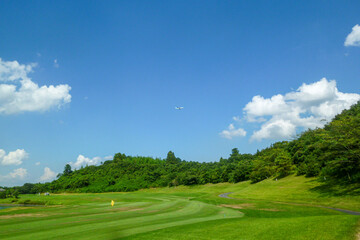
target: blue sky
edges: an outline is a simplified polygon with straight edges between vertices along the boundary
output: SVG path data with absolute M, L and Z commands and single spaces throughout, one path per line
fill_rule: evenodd
M 0 1 L 0 185 L 12 186 L 30 182 L 49 181 L 71 161 L 74 168 L 86 164 L 98 164 L 119 151 L 126 154 L 165 158 L 168 151 L 172 149 L 179 158 L 191 161 L 218 161 L 220 157 L 227 157 L 235 146 L 243 153 L 253 153 L 275 141 L 291 139 L 301 130 L 320 126 L 342 110 L 360 99 L 360 26 L 360 1 L 107 1 Z M 175 110 L 175 106 L 184 106 L 182 110 Z

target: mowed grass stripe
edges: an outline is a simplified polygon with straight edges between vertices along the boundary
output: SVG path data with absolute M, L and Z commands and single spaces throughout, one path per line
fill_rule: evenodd
M 185 215 L 175 218 L 165 218 L 161 220 L 157 219 L 150 219 L 150 221 L 146 221 L 144 218 L 132 219 L 135 220 L 130 223 L 125 225 L 117 224 L 118 227 L 110 226 L 105 226 L 95 231 L 97 236 L 93 238 L 88 236 L 92 235 L 90 229 L 85 229 L 81 232 L 77 232 L 77 235 L 71 234 L 66 236 L 62 235 L 61 238 L 64 239 L 70 239 L 76 236 L 76 238 L 82 239 L 84 235 L 88 235 L 87 239 L 94 239 L 98 238 L 103 239 L 116 239 L 138 233 L 152 231 L 164 228 L 195 223 L 213 220 L 215 219 L 228 218 L 242 217 L 244 215 L 238 211 L 231 210 L 215 207 L 220 210 L 216 215 L 208 213 L 206 217 L 199 217 L 200 215 L 196 213 L 189 215 Z M 200 209 L 200 211 L 204 211 L 204 209 Z
M 75 217 L 65 218 L 51 222 L 44 221 L 48 227 L 45 230 L 43 227 L 28 229 L 21 233 L 7 232 L 12 235 L 17 234 L 13 238 L 8 239 L 27 238 L 46 239 L 49 235 L 54 234 L 58 236 L 63 236 L 65 232 L 73 236 L 78 234 L 80 237 L 83 232 L 89 232 L 103 230 L 111 232 L 111 228 L 117 227 L 117 232 L 136 227 L 133 232 L 139 232 L 141 229 L 135 229 L 141 223 L 142 231 L 157 229 L 169 225 L 173 226 L 189 223 L 214 219 L 222 217 L 219 213 L 219 210 L 214 206 L 198 202 L 184 201 L 177 200 L 177 201 L 160 204 L 162 208 L 169 211 L 163 213 L 160 209 L 159 212 L 153 214 L 145 209 L 136 213 L 132 211 L 132 214 L 127 216 L 122 213 L 116 213 L 109 217 L 109 213 L 97 215 L 95 218 L 81 217 Z M 233 211 L 238 218 L 242 215 L 237 211 Z M 230 212 L 225 209 L 224 211 L 230 216 Z M 15 227 L 19 230 L 19 222 Z M 8 233 L 2 236 L 5 237 L 9 237 Z M 71 227 L 67 225 L 71 223 Z M 99 223 L 92 223 L 96 221 Z
M 108 207 L 107 208 L 101 207 L 96 207 L 95 208 L 93 204 L 92 207 L 88 206 L 76 207 L 71 207 L 58 209 L 53 212 L 51 208 L 44 211 L 43 209 L 37 209 L 42 211 L 35 211 L 35 208 L 31 211 L 27 210 L 28 211 L 21 211 L 13 212 L 10 214 L 1 214 L 6 215 L 27 214 L 33 214 L 33 217 L 21 217 L 20 219 L 16 217 L 12 218 L 4 219 L 0 219 L 0 224 L 2 227 L 2 229 L 6 229 L 6 227 L 14 224 L 18 226 L 20 220 L 25 227 L 27 223 L 31 223 L 38 222 L 40 225 L 42 221 L 46 221 L 50 225 L 52 224 L 51 220 L 54 220 L 55 225 L 59 220 L 68 221 L 72 221 L 75 219 L 91 217 L 98 215 L 106 215 L 111 212 L 112 209 Z M 150 206 L 149 203 L 137 204 L 131 203 L 133 204 L 126 204 L 120 207 L 123 208 L 131 207 L 133 208 L 138 207 L 144 208 Z M 38 214 L 44 214 L 49 216 L 35 216 Z M 123 211 L 128 213 L 126 210 Z M 131 210 L 131 208 L 128 209 Z
M 101 219 L 100 218 L 100 220 L 101 220 Z M 68 229 L 67 230 L 68 232 Z
M 151 239 L 158 240 L 167 240 L 171 239 L 182 240 L 236 240 L 273 240 L 277 239 L 296 240 L 343 240 L 356 239 L 351 237 L 356 233 L 351 231 L 356 225 L 356 217 L 343 215 L 344 216 L 319 216 L 271 219 L 269 218 L 245 218 L 222 219 L 180 226 L 171 227 L 149 232 L 136 234 L 120 239 L 129 240 Z M 110 238 L 114 240 L 120 238 Z
M 80 217 L 84 217 L 99 214 L 107 214 L 113 211 L 119 210 L 129 207 L 129 211 L 130 210 L 137 208 L 155 207 L 160 210 L 161 207 L 155 205 L 160 205 L 160 203 L 139 202 L 133 203 L 120 203 L 118 202 L 115 207 L 110 207 L 109 204 L 88 204 L 81 206 L 70 206 L 64 207 L 62 206 L 54 208 L 55 207 L 35 208 L 31 209 L 24 207 L 19 210 L 15 211 L 3 211 L 0 215 L 1 219 L 1 215 L 11 215 L 32 213 L 33 214 L 47 214 L 50 216 L 44 217 L 29 217 L 21 218 L 22 223 L 38 221 L 41 221 L 54 219 Z M 5 220 L 0 219 L 0 224 L 3 226 L 8 225 L 20 223 L 18 218 L 10 218 Z M 172 210 L 169 204 L 163 206 L 164 210 L 172 211 Z M 130 213 L 124 209 L 123 210 L 118 213 Z M 176 205 L 176 202 L 171 203 Z
M 98 211 L 93 212 L 94 214 L 89 213 L 87 208 L 85 215 L 81 215 L 81 212 L 76 216 L 71 215 L 67 212 L 59 216 L 45 217 L 32 217 L 16 218 L 12 219 L 12 226 L 7 226 L 2 227 L 1 236 L 8 232 L 9 234 L 14 233 L 20 234 L 22 232 L 26 233 L 26 232 L 31 230 L 35 232 L 42 229 L 43 224 L 46 224 L 47 226 L 46 230 L 52 230 L 62 228 L 66 228 L 69 223 L 71 226 L 75 226 L 84 225 L 88 221 L 100 221 L 103 223 L 116 220 L 117 221 L 121 216 L 121 219 L 125 219 L 129 218 L 138 217 L 139 213 L 133 211 L 129 211 L 111 212 L 115 208 L 107 207 L 103 209 L 102 214 Z M 175 201 L 173 202 L 166 202 L 166 204 L 157 204 L 159 211 L 166 212 L 172 212 L 177 210 L 179 203 Z M 151 212 L 146 215 L 155 215 L 158 213 L 151 213 Z M 34 228 L 34 221 L 36 224 Z M 73 212 L 76 209 L 72 209 Z M 96 207 L 95 209 L 100 209 Z M 36 227 L 38 225 L 39 229 Z
M 181 226 L 191 224 L 208 221 L 220 219 L 239 218 L 243 216 L 239 211 L 234 211 L 238 214 L 233 214 L 233 212 L 225 211 L 223 212 L 227 214 L 223 214 L 211 215 L 207 217 L 200 217 L 187 219 L 179 221 L 173 221 L 162 224 L 152 224 L 151 226 L 132 228 L 130 228 L 120 232 L 118 237 L 123 237 L 135 234 L 140 233 L 148 232 L 161 229 L 177 226 Z

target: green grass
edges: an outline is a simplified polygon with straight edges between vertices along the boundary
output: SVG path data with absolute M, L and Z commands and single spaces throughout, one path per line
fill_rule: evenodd
M 258 199 L 273 201 L 300 203 L 336 207 L 360 212 L 360 186 L 356 185 L 347 186 L 326 184 L 320 183 L 313 178 L 306 178 L 302 176 L 289 176 L 285 178 L 275 181 L 272 179 L 265 180 L 256 184 L 251 184 L 248 182 L 244 182 L 237 185 L 237 188 L 232 196 L 237 198 Z
M 292 176 L 278 181 L 269 180 L 256 184 L 245 182 L 237 184 L 210 184 L 202 186 L 150 189 L 129 193 L 75 194 L 55 194 L 50 196 L 22 195 L 19 202 L 31 202 L 47 204 L 41 207 L 14 207 L 0 210 L 0 239 L 323 239 L 355 239 L 356 232 L 360 217 L 346 214 L 332 210 L 318 207 L 313 205 L 326 205 L 357 210 L 359 197 L 355 195 L 336 195 L 332 194 L 324 195 L 323 188 L 319 193 L 316 188 L 320 185 L 312 179 Z M 235 199 L 220 198 L 217 194 L 234 191 L 232 195 Z M 115 207 L 110 206 L 111 199 L 115 201 Z M 9 198 L 0 201 L 0 203 L 10 202 Z M 302 204 L 292 204 L 293 201 Z
M 268 179 L 252 185 L 249 180 L 247 181 L 234 184 L 226 183 L 201 185 L 190 187 L 181 186 L 170 190 L 165 188 L 163 189 L 147 189 L 141 191 L 152 192 L 174 192 L 185 191 L 191 193 L 208 193 L 219 194 L 227 192 L 233 192 L 230 197 L 249 200 L 264 200 L 274 202 L 284 202 L 326 206 L 351 210 L 360 212 L 360 186 L 355 184 L 351 185 L 343 185 L 325 184 L 317 181 L 316 178 L 306 178 L 303 176 L 290 176 L 277 180 L 272 179 Z

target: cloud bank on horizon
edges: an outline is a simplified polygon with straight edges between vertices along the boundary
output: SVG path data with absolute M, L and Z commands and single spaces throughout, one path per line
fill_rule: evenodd
M 113 158 L 112 156 L 100 157 L 99 156 L 91 158 L 86 157 L 83 155 L 79 154 L 75 163 L 71 162 L 69 163 L 72 167 L 77 168 L 88 165 L 88 166 L 93 165 L 95 165 L 101 162 L 101 161 L 112 160 Z
M 22 164 L 24 160 L 28 158 L 29 154 L 23 149 L 18 149 L 14 151 L 10 151 L 7 155 L 5 150 L 1 149 L 0 150 L 0 164 L 4 166 L 9 166 L 13 165 L 17 166 Z M 28 170 L 24 168 L 20 167 L 21 168 L 14 169 L 7 174 L 5 175 L 0 175 L 0 181 L 4 181 L 23 180 L 29 176 Z M 49 167 L 45 167 L 44 170 L 44 174 L 39 178 L 40 182 L 43 182 L 55 179 L 55 178 L 57 174 L 50 169 Z M 40 165 L 40 162 L 37 162 L 36 165 Z
M 17 168 L 19 169 L 15 169 L 6 175 L 0 175 L 0 181 L 9 181 L 18 179 L 22 180 L 26 178 L 28 175 L 27 169 L 23 168 Z
M 264 139 L 272 139 L 276 140 L 285 139 L 289 139 L 295 136 L 297 129 L 313 129 L 317 127 L 322 127 L 328 121 L 329 121 L 343 110 L 348 108 L 360 100 L 360 95 L 355 93 L 346 93 L 340 92 L 337 88 L 335 79 L 329 81 L 323 77 L 320 81 L 309 84 L 304 83 L 295 91 L 290 92 L 283 95 L 279 94 L 275 95 L 270 98 L 265 98 L 259 95 L 253 97 L 251 101 L 243 108 L 244 120 L 250 123 L 261 123 L 260 129 L 253 132 L 249 141 L 260 141 Z M 239 136 L 246 136 L 236 133 L 246 131 L 240 128 L 236 129 L 232 123 L 227 131 L 225 130 L 220 133 L 221 136 L 230 139 Z
M 54 107 L 60 107 L 65 104 L 71 102 L 71 95 L 69 94 L 71 87 L 66 84 L 62 84 L 55 86 L 52 85 L 48 86 L 45 85 L 40 87 L 28 77 L 29 73 L 33 72 L 33 68 L 37 66 L 36 62 L 28 65 L 20 64 L 16 61 L 3 61 L 0 57 L 0 114 L 5 114 L 7 115 L 25 112 L 32 112 L 37 111 L 41 112 L 46 111 Z

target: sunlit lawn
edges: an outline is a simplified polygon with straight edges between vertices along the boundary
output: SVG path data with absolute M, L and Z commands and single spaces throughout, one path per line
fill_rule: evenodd
M 346 214 L 332 210 L 310 205 L 328 205 L 338 207 L 343 203 L 345 208 L 358 209 L 358 196 L 325 196 L 322 192 L 308 191 L 317 184 L 309 179 L 294 177 L 290 177 L 278 181 L 268 180 L 254 185 L 247 182 L 236 184 L 211 184 L 203 186 L 151 189 L 130 193 L 76 194 L 54 194 L 50 196 L 22 195 L 19 202 L 28 202 L 47 203 L 42 207 L 17 207 L 0 210 L 0 239 L 118 239 L 122 238 L 135 239 L 337 239 L 355 239 L 356 230 L 360 217 Z M 231 195 L 237 199 L 219 198 L 218 194 L 225 192 L 235 192 Z M 110 201 L 115 200 L 115 206 L 111 208 Z M 290 202 L 299 202 L 304 203 L 299 205 Z M 1 202 L 9 202 L 8 198 Z

